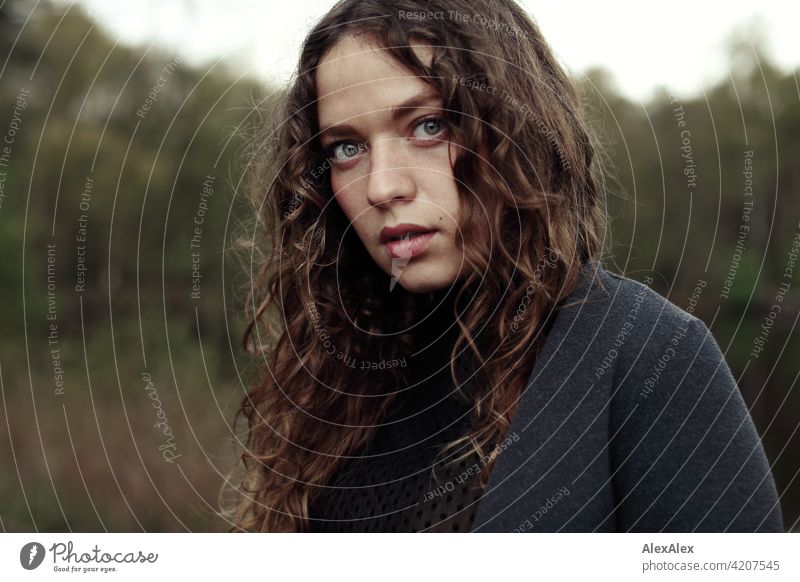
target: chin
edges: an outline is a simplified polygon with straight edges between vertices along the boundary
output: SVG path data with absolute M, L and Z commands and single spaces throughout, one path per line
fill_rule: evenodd
M 449 286 L 449 283 L 438 284 L 428 281 L 408 281 L 402 276 L 397 283 L 397 285 L 403 288 L 406 292 L 417 294 L 429 293 L 437 291 Z
M 416 294 L 429 293 L 441 290 L 452 286 L 459 278 L 460 273 L 456 271 L 452 273 L 439 270 L 426 269 L 423 265 L 408 266 L 402 272 L 397 280 L 395 288 L 401 287 L 407 292 Z M 391 281 L 391 271 L 387 271 L 387 276 Z

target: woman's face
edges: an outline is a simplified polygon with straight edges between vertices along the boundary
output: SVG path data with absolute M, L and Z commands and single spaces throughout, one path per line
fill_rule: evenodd
M 460 203 L 449 154 L 449 134 L 441 116 L 442 99 L 434 90 L 374 44 L 347 35 L 326 53 L 317 71 L 318 116 L 321 144 L 330 160 L 332 189 L 337 201 L 372 258 L 390 277 L 390 287 L 397 283 L 410 292 L 419 293 L 438 290 L 450 285 L 461 276 L 463 253 L 457 246 Z M 422 61 L 430 63 L 432 51 L 425 45 L 414 48 Z

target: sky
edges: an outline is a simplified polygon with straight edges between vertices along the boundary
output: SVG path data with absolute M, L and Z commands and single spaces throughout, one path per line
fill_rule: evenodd
M 631 99 L 645 100 L 661 85 L 686 98 L 699 93 L 703 87 L 729 76 L 725 45 L 733 36 L 748 41 L 759 35 L 763 43 L 757 57 L 768 57 L 786 72 L 800 68 L 800 44 L 797 40 L 797 24 L 800 20 L 800 3 L 795 0 L 755 2 L 748 0 L 707 0 L 686 3 L 615 0 L 595 2 L 519 0 L 536 22 L 562 64 L 577 76 L 596 65 L 610 70 L 619 90 Z M 295 67 L 302 39 L 314 23 L 334 4 L 334 0 L 225 0 L 136 0 L 61 0 L 60 4 L 79 4 L 114 38 L 125 44 L 146 45 L 157 43 L 197 65 L 208 66 L 222 59 L 240 73 L 246 73 L 266 82 L 285 84 Z

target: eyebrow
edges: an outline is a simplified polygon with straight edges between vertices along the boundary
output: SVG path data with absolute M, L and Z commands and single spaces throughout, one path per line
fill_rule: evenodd
M 431 91 L 427 91 L 413 96 L 398 104 L 392 107 L 390 111 L 390 117 L 392 121 L 395 121 L 409 111 L 427 106 L 440 99 L 437 93 Z M 343 123 L 341 124 L 334 124 L 321 129 L 320 136 L 339 136 L 355 134 L 359 132 L 350 124 Z

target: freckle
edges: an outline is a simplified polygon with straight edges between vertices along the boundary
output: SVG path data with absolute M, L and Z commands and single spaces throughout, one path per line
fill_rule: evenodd
M 438 219 L 441 221 L 443 218 L 441 215 Z

